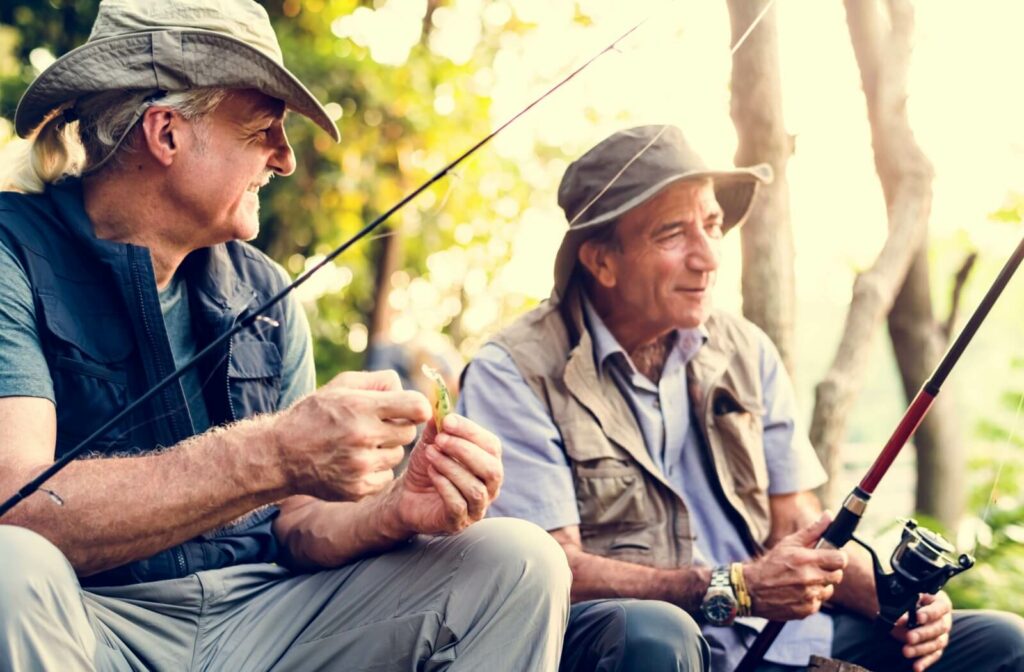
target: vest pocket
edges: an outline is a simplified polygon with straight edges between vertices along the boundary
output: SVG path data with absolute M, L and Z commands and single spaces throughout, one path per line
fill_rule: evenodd
M 236 418 L 245 417 L 259 411 L 270 412 L 277 408 L 281 390 L 282 360 L 280 352 L 275 343 L 262 341 L 242 341 L 233 343 L 228 368 L 229 390 L 233 412 Z
M 58 430 L 58 454 L 99 428 L 128 403 L 128 379 L 126 366 L 132 347 L 124 326 L 115 314 L 73 311 L 54 296 L 40 294 L 41 340 L 48 359 L 54 390 Z M 104 452 L 121 449 L 123 428 L 115 427 L 97 440 L 94 449 Z
M 577 498 L 581 520 L 581 528 L 628 524 L 645 524 L 647 504 L 644 478 L 637 468 L 620 464 L 612 466 L 594 466 L 575 464 L 575 471 Z M 604 460 L 599 462 L 618 462 L 615 460 Z
M 728 465 L 736 494 L 743 495 L 759 491 L 767 492 L 768 476 L 765 456 L 762 447 L 763 434 L 761 419 L 750 412 L 732 412 L 715 417 L 715 425 Z

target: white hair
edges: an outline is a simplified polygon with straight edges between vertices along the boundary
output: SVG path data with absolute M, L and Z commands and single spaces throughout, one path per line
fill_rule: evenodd
M 153 105 L 172 108 L 189 120 L 200 119 L 214 110 L 228 92 L 224 89 L 202 88 L 167 93 L 153 90 L 109 91 L 88 95 L 53 111 L 27 139 L 11 141 L 0 153 L 0 191 L 17 191 L 25 193 L 41 193 L 47 185 L 69 176 L 77 176 L 94 170 L 103 171 L 119 165 L 122 157 L 133 150 L 137 123 L 145 109 Z

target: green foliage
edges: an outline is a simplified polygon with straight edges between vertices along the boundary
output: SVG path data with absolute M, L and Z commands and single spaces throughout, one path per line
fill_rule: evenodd
M 971 492 L 967 507 L 974 515 L 966 521 L 967 534 L 961 535 L 961 548 L 974 548 L 977 563 L 974 568 L 950 581 L 946 589 L 958 608 L 995 608 L 1023 614 L 1019 597 L 1024 591 L 1024 441 L 1020 435 L 1019 412 L 1023 392 L 1007 391 L 1001 397 L 1004 414 L 979 422 L 977 436 L 992 447 L 992 454 L 972 461 L 970 471 L 978 481 Z M 1020 369 L 1020 360 L 1014 360 L 1012 368 Z

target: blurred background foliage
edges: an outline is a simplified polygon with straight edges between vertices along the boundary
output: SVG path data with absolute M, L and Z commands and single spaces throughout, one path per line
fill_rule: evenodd
M 587 1 L 548 3 L 543 0 L 270 0 L 263 2 L 274 23 L 288 65 L 326 106 L 341 130 L 342 142 L 335 145 L 313 125 L 293 115 L 287 128 L 299 162 L 294 176 L 273 182 L 261 193 L 263 230 L 255 242 L 296 276 L 490 131 L 590 53 L 573 53 L 581 40 L 559 42 L 558 30 L 586 30 L 599 3 Z M 387 344 L 422 353 L 415 358 L 444 362 L 454 375 L 488 335 L 533 305 L 551 276 L 550 260 L 566 223 L 554 203 L 554 190 L 568 161 L 601 134 L 592 129 L 624 122 L 631 107 L 658 103 L 669 91 L 638 82 L 634 91 L 620 78 L 614 95 L 595 105 L 580 88 L 559 92 L 570 101 L 559 125 L 544 132 L 545 109 L 531 113 L 543 120 L 531 134 L 507 136 L 434 185 L 367 240 L 353 247 L 299 291 L 311 319 L 319 380 L 365 365 L 368 351 Z M 991 385 L 1004 390 L 1005 408 L 988 407 L 974 434 L 978 446 L 972 446 L 970 519 L 960 531 L 947 531 L 963 549 L 976 549 L 979 566 L 948 584 L 958 606 L 995 607 L 1021 612 L 1017 597 L 1024 593 L 1024 496 L 1020 485 L 1024 470 L 1018 408 L 1024 386 L 1020 365 L 998 369 L 1016 338 L 987 331 L 992 339 L 973 348 Z M 99 0 L 5 0 L 0 3 L 0 146 L 12 137 L 15 105 L 28 83 L 58 56 L 86 40 Z M 876 364 L 886 385 L 869 388 L 858 402 L 865 410 L 849 432 L 863 454 L 877 450 L 902 406 L 891 362 Z M 801 376 L 797 383 L 806 390 L 833 346 L 817 332 L 840 324 L 843 307 L 830 297 L 804 311 Z M 1020 229 L 1024 198 L 1013 194 L 991 219 Z M 941 259 L 962 257 L 966 235 L 939 238 L 931 251 Z M 595 67 L 585 86 L 609 88 L 609 74 Z M 728 126 L 727 103 L 702 111 Z M 666 43 L 680 36 L 665 24 L 651 41 Z M 1001 260 L 992 259 L 976 273 L 991 278 Z M 848 287 L 848 271 L 821 279 Z M 547 30 L 542 54 L 530 36 Z M 727 48 L 726 33 L 706 36 Z M 967 293 L 976 298 L 986 283 L 978 282 Z M 880 505 L 874 513 L 892 517 L 893 511 Z M 816 280 L 804 276 L 797 281 L 811 288 Z M 887 556 L 892 546 L 878 545 L 879 554 Z M 377 364 L 395 364 L 386 354 Z M 815 245 L 810 228 L 803 239 Z M 630 53 L 617 55 L 629 66 Z M 699 42 L 702 30 L 687 36 Z

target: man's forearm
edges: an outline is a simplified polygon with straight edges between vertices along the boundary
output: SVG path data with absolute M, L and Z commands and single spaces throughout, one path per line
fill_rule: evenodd
M 870 557 L 866 551 L 858 545 L 852 542 L 844 548 L 849 554 L 849 563 L 844 571 L 843 582 L 836 586 L 835 592 L 830 602 L 839 605 L 856 612 L 869 618 L 874 618 L 878 613 L 879 608 L 878 604 L 873 570 Z
M 397 508 L 392 500 L 397 483 L 393 483 L 381 493 L 353 502 L 328 502 L 307 496 L 295 496 L 281 502 L 281 512 L 274 524 L 275 533 L 286 550 L 286 562 L 297 569 L 336 567 L 361 557 L 384 552 L 409 539 L 413 533 L 401 525 L 396 515 Z
M 605 598 L 629 598 L 663 600 L 677 605 L 691 613 L 697 612 L 710 580 L 711 568 L 702 566 L 687 566 L 670 569 L 660 569 L 598 556 L 576 549 L 566 549 L 569 564 L 573 574 L 571 593 L 572 602 Z
M 79 574 L 85 576 L 157 553 L 257 508 L 291 494 L 266 428 L 266 418 L 256 418 L 200 435 L 160 454 L 135 457 L 76 460 L 48 482 L 45 487 L 58 494 L 64 505 L 59 505 L 42 492 L 32 496 L 5 515 L 0 523 L 27 527 L 48 538 L 63 551 Z M 0 483 L 4 498 L 41 470 L 41 466 L 8 474 Z

